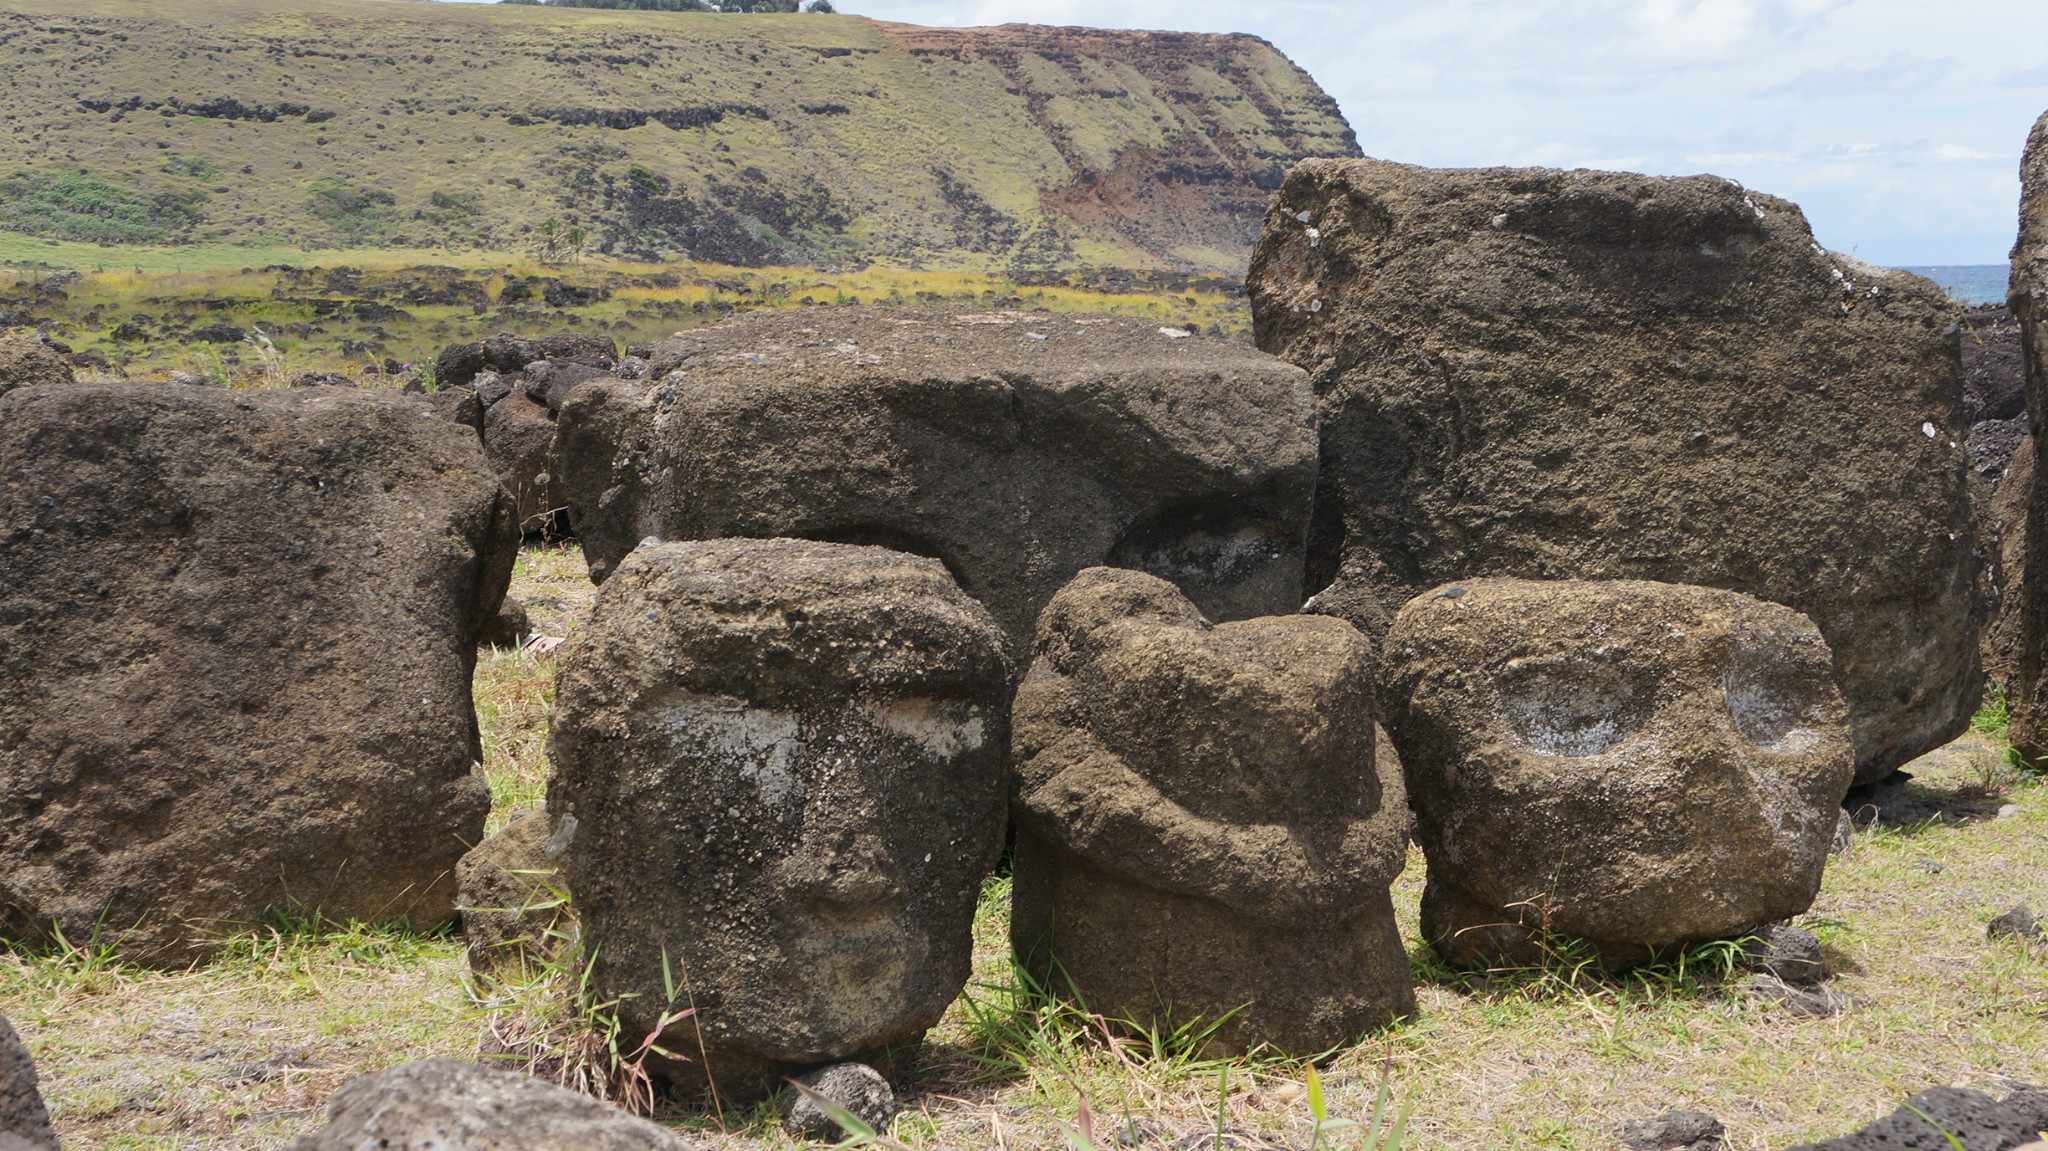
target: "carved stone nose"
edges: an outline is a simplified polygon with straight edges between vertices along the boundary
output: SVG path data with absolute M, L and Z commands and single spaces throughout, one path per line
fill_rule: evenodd
M 851 908 L 898 901 L 906 894 L 901 873 L 880 839 L 871 832 L 843 826 L 818 828 L 807 825 L 802 845 L 785 875 L 793 889 L 805 898 L 840 907 Z

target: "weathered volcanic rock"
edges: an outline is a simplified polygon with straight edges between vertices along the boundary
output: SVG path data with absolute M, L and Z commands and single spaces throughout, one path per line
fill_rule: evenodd
M 34 331 L 17 331 L 0 338 L 0 396 L 18 388 L 47 384 L 68 384 L 74 382 L 74 374 L 69 363 Z
M 2022 160 L 2019 235 L 2013 250 L 2009 302 L 2020 327 L 2025 350 L 2027 409 L 2033 454 L 2033 476 L 2027 493 L 2025 561 L 2028 571 L 2042 571 L 2048 540 L 2048 500 L 2041 497 L 2040 486 L 2048 471 L 2041 456 L 2048 448 L 2044 425 L 2048 418 L 2048 305 L 2048 113 L 2033 126 Z M 2030 586 L 2023 580 L 2009 581 L 2020 612 L 2019 638 L 2009 693 L 2011 743 L 2024 757 L 2038 761 L 2048 756 L 2048 665 L 2048 588 Z
M 1639 579 L 1730 588 L 1800 609 L 1819 625 L 1832 648 L 1855 734 L 1859 780 L 1875 779 L 1963 731 L 1979 699 L 1980 560 L 1967 480 L 1954 309 L 1929 281 L 1819 250 L 1797 206 L 1713 177 L 1668 178 L 1545 169 L 1432 170 L 1376 161 L 1315 161 L 1295 167 L 1269 215 L 1248 282 L 1260 346 L 1310 370 L 1321 407 L 1322 464 L 1310 585 L 1331 581 L 1315 603 L 1378 636 L 1409 597 L 1445 581 L 1484 577 Z
M 1453 965 L 1540 959 L 1545 930 L 1585 940 L 1610 964 L 1635 963 L 1649 952 L 1746 932 L 1805 911 L 1816 894 L 1852 765 L 1844 705 L 1832 680 L 1828 648 L 1811 622 L 1789 608 L 1714 589 L 1648 583 L 1487 579 L 1441 588 L 1406 605 L 1387 634 L 1380 696 L 1386 726 L 1402 758 L 1428 867 L 1422 931 Z
M 532 810 L 515 814 L 502 830 L 477 845 L 457 862 L 458 900 L 469 963 L 480 974 L 501 967 L 514 967 L 553 954 L 566 916 L 566 885 L 559 875 L 563 855 L 574 832 L 573 822 L 558 832 L 545 811 Z
M 403 1064 L 352 1080 L 337 1091 L 330 1102 L 327 1121 L 321 1128 L 292 1142 L 289 1151 L 360 1151 L 369 1147 L 391 1151 L 685 1151 L 700 1146 L 667 1129 L 583 1094 L 522 1075 L 443 1057 Z
M 787 536 L 876 544 L 937 558 L 991 611 L 1023 654 L 1039 609 L 1080 568 L 1106 563 L 1147 570 L 1175 581 L 1214 619 L 1291 612 L 1299 606 L 1302 551 L 1315 472 L 1312 400 L 1302 373 L 1245 347 L 1125 318 L 865 308 L 754 313 L 660 344 L 647 381 L 584 382 L 562 407 L 554 469 L 595 578 L 602 579 L 639 540 Z
M 51 1129 L 48 1114 L 39 1090 L 36 1070 L 26 1047 L 5 1016 L 0 1016 L 0 1137 L 13 1137 L 26 1146 L 41 1151 L 57 1151 L 58 1142 Z
M 1003 843 L 1009 679 L 1002 632 L 933 560 L 879 548 L 792 540 L 729 540 L 641 547 L 620 565 L 599 592 L 592 620 L 561 650 L 550 736 L 550 812 L 578 821 L 564 866 L 600 997 L 631 995 L 619 1008 L 628 1033 L 646 1035 L 665 1008 L 665 966 L 686 974 L 697 1016 L 675 1027 L 668 1046 L 693 1060 L 660 1068 L 685 1093 L 702 1087 L 706 1065 L 726 1103 L 770 1092 L 784 1073 L 848 1059 L 887 1066 L 888 1048 L 912 1042 L 937 1021 L 969 976 L 971 922 L 981 883 Z
M 2025 385 L 2022 332 L 2008 305 L 1990 304 L 1971 308 L 1965 318 L 1963 337 L 1960 344 L 1966 418 L 1971 422 L 2003 421 L 2025 414 Z
M 207 937 L 280 909 L 317 909 L 335 918 L 440 924 L 452 916 L 454 861 L 480 836 L 488 801 L 470 692 L 477 632 L 498 609 L 516 551 L 512 511 L 470 434 L 409 399 L 364 388 L 238 392 L 131 383 L 20 390 L 0 399 L 0 937 L 43 939 L 56 923 L 69 939 L 111 938 L 130 960 L 179 964 L 208 949 Z
M 471 386 L 478 375 L 488 369 L 503 373 L 519 372 L 536 361 L 581 364 L 592 368 L 608 370 L 617 362 L 617 347 L 607 336 L 566 332 L 535 338 L 502 332 L 482 340 L 444 347 L 436 356 L 434 375 L 437 385 L 444 388 Z
M 2002 1102 L 1975 1090 L 1945 1086 L 1929 1088 L 1911 1097 L 1893 1113 L 1849 1134 L 1821 1142 L 1795 1146 L 1789 1151 L 1955 1151 L 2007 1151 L 2039 1138 L 2041 1120 L 2048 1120 L 2041 1093 L 2021 1090 Z
M 854 1134 L 843 1129 L 811 1095 L 816 1095 L 850 1113 L 875 1131 L 883 1131 L 897 1110 L 896 1098 L 888 1080 L 875 1069 L 859 1063 L 838 1063 L 793 1078 L 806 1090 L 786 1089 L 777 1102 L 785 1130 L 800 1137 L 822 1140 L 836 1140 Z
M 483 451 L 503 485 L 516 501 L 521 523 L 534 523 L 560 505 L 559 486 L 549 473 L 549 454 L 556 432 L 556 423 L 548 409 L 521 392 L 514 392 L 491 404 L 483 415 Z
M 2018 676 L 2025 606 L 2027 599 L 2027 576 L 2029 503 L 2034 492 L 2035 453 L 2031 437 L 2022 439 L 1985 509 L 1986 535 L 1997 541 L 1996 564 L 1992 574 L 1998 597 L 1997 610 L 1984 628 L 1982 646 L 1986 676 L 2006 682 L 2010 699 Z
M 1346 1044 L 1414 1009 L 1408 963 L 1394 923 L 1388 887 L 1405 862 L 1409 816 L 1398 769 L 1375 771 L 1372 645 L 1349 624 L 1323 617 L 1290 615 L 1212 625 L 1171 584 L 1141 572 L 1092 567 L 1053 598 L 1039 621 L 1036 657 L 1015 701 L 1014 751 L 1019 765 L 1012 940 L 1015 952 L 1049 989 L 1074 988 L 1094 1013 L 1141 1022 L 1228 1018 L 1213 1035 L 1213 1047 L 1238 1052 L 1263 1043 L 1299 1056 Z

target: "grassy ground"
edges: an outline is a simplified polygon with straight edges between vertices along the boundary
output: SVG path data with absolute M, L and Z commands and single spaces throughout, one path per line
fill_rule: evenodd
M 252 334 L 260 331 L 283 356 L 276 369 L 288 373 L 429 361 L 442 346 L 508 330 L 532 337 L 569 329 L 604 332 L 621 344 L 708 323 L 735 310 L 883 303 L 1126 314 L 1241 337 L 1250 327 L 1245 300 L 1232 281 L 1147 275 L 1026 285 L 996 274 L 888 269 L 741 268 L 684 261 L 661 265 L 595 260 L 548 266 L 511 253 L 439 254 L 366 250 L 322 253 L 319 265 L 296 266 L 306 253 L 227 247 L 120 250 L 23 240 L 0 231 L 0 313 L 108 361 L 102 375 L 176 371 L 245 377 L 267 370 Z
M 1418 947 L 1419 1017 L 1340 1056 L 1322 1074 L 1332 1116 L 1366 1119 L 1385 1069 L 1395 1099 L 1410 1110 L 1409 1147 L 1608 1149 L 1621 1122 L 1675 1108 L 1706 1109 L 1729 1124 L 1731 1148 L 1759 1151 L 1840 1133 L 1866 1122 L 1926 1085 L 1956 1083 L 1996 1090 L 2013 1081 L 2048 1082 L 2048 952 L 1984 939 L 1986 921 L 2022 900 L 2048 904 L 2048 788 L 2006 775 L 1995 736 L 1973 734 L 1913 765 L 1924 820 L 1867 831 L 1831 862 L 1819 901 L 1799 922 L 1820 934 L 1840 975 L 1832 986 L 1867 1002 L 1837 1018 L 1809 1019 L 1757 1004 L 1704 968 L 1666 968 L 1619 983 L 1559 969 L 1472 986 L 1445 976 Z M 271 1148 L 317 1122 L 327 1095 L 353 1075 L 428 1054 L 473 1055 L 485 1020 L 463 989 L 460 940 L 283 924 L 245 939 L 224 959 L 188 973 L 145 973 L 85 952 L 0 958 L 0 1010 L 14 1019 L 38 1059 L 55 1121 L 68 1146 L 104 1148 Z M 1088 1019 L 1018 1003 L 1008 990 L 1003 880 L 990 883 L 977 925 L 976 982 L 931 1036 L 893 1135 L 914 1148 L 1059 1148 L 1085 1097 L 1100 1141 L 1118 1133 L 1143 1147 L 1216 1147 L 1220 1113 L 1226 1147 L 1306 1147 L 1314 1128 L 1299 1066 L 1252 1059 L 1225 1067 L 1181 1053 L 1097 1042 Z M 478 700 L 496 806 L 494 822 L 542 797 L 548 661 L 502 650 L 479 661 Z M 529 550 L 514 584 L 541 633 L 566 635 L 588 611 L 591 592 L 574 551 Z M 788 1145 L 760 1113 L 679 1119 L 732 1147 Z M 1416 852 L 1394 891 L 1404 937 L 1415 939 L 1422 861 Z M 1364 1146 L 1362 1132 L 1335 1130 L 1325 1140 L 1339 1150 Z

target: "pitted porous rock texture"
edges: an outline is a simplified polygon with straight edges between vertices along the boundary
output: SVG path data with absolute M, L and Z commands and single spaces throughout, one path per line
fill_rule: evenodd
M 245 392 L 126 383 L 26 389 L 0 397 L 0 937 L 106 939 L 131 961 L 180 965 L 209 950 L 209 939 L 278 909 L 431 927 L 452 917 L 455 861 L 481 836 L 488 803 L 470 687 L 478 632 L 499 608 L 516 553 L 513 512 L 470 433 L 405 397 L 362 388 Z
M 1171 584 L 1140 572 L 1092 567 L 1056 595 L 1039 620 L 1036 657 L 1015 702 L 1014 752 L 1019 766 L 1012 936 L 1015 952 L 1048 989 L 1077 991 L 1092 1013 L 1144 1023 L 1223 1019 L 1209 1041 L 1217 1051 L 1244 1051 L 1263 1043 L 1296 1056 L 1328 1051 L 1413 1010 L 1413 985 L 1390 905 L 1389 886 L 1405 862 L 1409 818 L 1398 768 L 1375 770 L 1372 645 L 1342 620 L 1296 615 L 1212 624 Z
M 1312 396 L 1300 370 L 1241 345 L 1121 317 L 861 308 L 758 312 L 658 344 L 647 381 L 584 382 L 562 404 L 554 469 L 595 578 L 602 579 L 639 540 L 788 536 L 880 545 L 938 558 L 993 613 L 1022 657 L 1041 606 L 1080 568 L 1108 562 L 1171 578 L 1212 618 L 1292 612 L 1300 605 L 1303 547 L 1316 467 Z
M 1487 579 L 1437 589 L 1407 604 L 1387 635 L 1380 695 L 1385 725 L 1403 760 L 1428 866 L 1422 909 L 1423 934 L 1457 966 L 1540 960 L 1546 931 L 1585 940 L 1609 965 L 1625 965 L 1684 944 L 1740 935 L 1805 911 L 1816 893 L 1853 765 L 1844 704 L 1831 678 L 1829 650 L 1811 621 L 1788 608 L 1727 591 L 1653 583 Z
M 1847 1135 L 1820 1142 L 1795 1146 L 1788 1151 L 2009 1151 L 2038 1139 L 2044 1122 L 2048 1122 L 2048 1096 L 2035 1089 L 2018 1090 L 2001 1102 L 1972 1089 L 1942 1086 L 1920 1091 L 1889 1115 Z
M 703 1145 L 589 1096 L 522 1075 L 442 1056 L 400 1065 L 350 1081 L 334 1093 L 325 1125 L 293 1142 L 288 1151 L 514 1151 L 690 1151 Z
M 69 384 L 74 382 L 74 373 L 69 363 L 36 332 L 23 330 L 0 336 L 0 396 L 21 387 L 53 384 Z
M 1827 636 L 1854 727 L 1860 780 L 1873 780 L 1963 732 L 1979 698 L 1978 634 L 1985 607 L 1964 440 L 1955 309 L 1929 281 L 1820 250 L 1797 206 L 1712 176 L 1673 178 L 1541 169 L 1433 170 L 1378 161 L 1307 161 L 1293 169 L 1268 217 L 1248 282 L 1259 345 L 1309 370 L 1318 392 L 1323 463 L 1308 579 L 1317 605 L 1378 637 L 1408 598 L 1446 581 L 1486 577 L 1640 579 L 1728 588 L 1798 608 Z
M 498 969 L 528 967 L 553 955 L 567 928 L 567 888 L 559 873 L 567 845 L 574 838 L 574 823 L 558 829 L 545 811 L 532 810 L 515 814 L 502 830 L 481 842 L 457 862 L 458 897 L 468 961 L 474 972 L 487 976 Z
M 1987 677 L 2006 682 L 2009 700 L 2018 695 L 2013 690 L 2019 679 L 2027 591 L 2028 521 L 2034 488 L 2035 460 L 2032 437 L 2022 437 L 2002 478 L 1988 500 L 1985 511 L 1987 543 L 1995 539 L 1997 563 L 1991 575 L 1998 598 L 1996 612 L 1984 628 L 1982 644 L 1983 660 Z
M 703 1088 L 706 1066 L 726 1104 L 780 1088 L 780 1075 L 850 1059 L 883 1067 L 941 1017 L 969 976 L 972 919 L 980 887 L 1004 840 L 1010 674 L 1001 629 L 933 560 L 881 548 L 791 540 L 746 539 L 642 546 L 600 588 L 592 620 L 561 649 L 550 735 L 550 813 L 578 821 L 563 867 L 593 967 L 593 987 L 606 1001 L 619 995 L 626 1032 L 646 1035 L 665 1008 L 665 969 L 687 977 L 696 1016 L 672 1027 L 667 1046 L 692 1060 L 659 1068 L 685 1094 Z
M 0 1016 L 0 1137 L 12 1137 L 35 1151 L 57 1151 L 58 1142 L 51 1128 L 48 1114 L 39 1089 L 37 1073 L 26 1047 L 5 1016 Z
M 2028 485 L 2024 551 L 2027 573 L 2044 571 L 2044 549 L 2048 549 L 2048 503 L 2039 490 L 2048 471 L 2042 456 L 2048 447 L 2048 331 L 2048 114 L 2043 115 L 2032 128 L 2022 159 L 2019 235 L 2011 256 L 2009 303 L 2021 329 L 2026 377 L 2026 406 L 2032 449 L 2032 474 Z M 2019 599 L 2019 635 L 2009 691 L 2009 734 L 2013 747 L 2031 761 L 2048 756 L 2048 671 L 2048 587 L 2021 579 L 2010 593 Z

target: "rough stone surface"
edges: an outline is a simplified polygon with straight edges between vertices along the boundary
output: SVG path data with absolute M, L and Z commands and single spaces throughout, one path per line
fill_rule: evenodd
M 842 1108 L 877 1131 L 883 1131 L 897 1109 L 896 1098 L 887 1078 L 873 1068 L 861 1063 L 838 1063 L 794 1078 L 796 1082 Z M 786 1089 L 777 1101 L 784 1128 L 799 1137 L 821 1140 L 836 1140 L 853 1133 L 845 1131 L 814 1101 L 795 1089 Z
M 2017 938 L 2033 941 L 2048 941 L 2048 926 L 2044 926 L 2026 904 L 2021 904 L 1991 920 L 1987 927 L 1987 938 Z
M 1751 968 L 1790 984 L 1811 985 L 1826 981 L 1831 973 L 1818 937 L 1806 930 L 1771 924 L 1754 932 L 1755 940 L 1745 953 L 1745 960 Z
M 1343 1044 L 1414 1009 L 1409 967 L 1395 927 L 1387 889 L 1405 862 L 1409 818 L 1398 770 L 1375 770 L 1372 645 L 1349 624 L 1322 617 L 1291 615 L 1211 625 L 1170 583 L 1137 571 L 1091 567 L 1055 596 L 1039 620 L 1035 659 L 1015 701 L 1013 748 L 1019 771 L 1012 941 L 1017 954 L 1047 988 L 1074 987 L 1091 1011 L 1114 1019 L 1183 1021 L 1229 1017 L 1213 1035 L 1214 1048 L 1239 1052 L 1263 1042 L 1292 1055 L 1311 1055 Z
M 2025 364 L 2027 417 L 2033 452 L 2033 474 L 2027 497 L 2025 563 L 2029 571 L 2043 571 L 2043 549 L 2048 546 L 2048 500 L 2039 495 L 2043 477 L 2048 475 L 2042 456 L 2048 445 L 2043 425 L 2048 419 L 2048 335 L 2048 114 L 2044 114 L 2032 128 L 2022 159 L 2019 233 L 2011 258 L 2009 302 L 2020 327 Z M 2028 586 L 2022 577 L 2011 595 L 2019 601 L 2019 640 L 2007 697 L 2010 710 L 2009 737 L 2014 748 L 2031 761 L 2048 757 L 2048 676 L 2044 676 L 2044 654 L 2048 654 L 2048 589 Z
M 540 361 L 527 365 L 524 374 L 524 385 L 527 397 L 542 404 L 552 413 L 558 412 L 563 403 L 574 388 L 591 380 L 613 378 L 608 371 L 582 364 L 571 362 Z
M 1908 1098 L 1907 1105 L 1855 1132 L 1831 1140 L 1796 1146 L 1789 1151 L 1956 1151 L 2008 1151 L 2035 1139 L 2040 1131 L 2028 1124 L 2027 1104 L 2009 1107 L 1976 1090 L 1945 1086 L 1930 1088 Z
M 880 548 L 790 540 L 728 540 L 640 547 L 599 591 L 592 619 L 559 651 L 548 810 L 578 821 L 564 867 L 601 998 L 627 995 L 620 1014 L 629 1033 L 646 1034 L 664 1008 L 664 959 L 686 970 L 697 1012 L 668 1042 L 693 1061 L 660 1069 L 686 1094 L 700 1088 L 706 1063 L 726 1104 L 779 1088 L 778 1074 L 850 1059 L 887 1066 L 888 1048 L 912 1042 L 939 1019 L 969 976 L 971 922 L 981 884 L 1003 843 L 1009 678 L 1001 630 L 935 561 Z
M 1985 629 L 1982 646 L 1987 677 L 2006 682 L 2009 696 L 2018 677 L 2027 587 L 2027 528 L 2029 502 L 2034 489 L 2035 455 L 2031 437 L 2023 437 L 2009 458 L 2009 465 L 1986 505 L 1986 545 L 1996 547 L 1996 565 L 1990 573 L 1999 606 Z
M 484 413 L 484 452 L 495 472 L 516 501 L 521 524 L 532 525 L 560 505 L 560 487 L 550 474 L 549 452 L 556 433 L 556 424 L 548 409 L 519 391 L 494 402 Z
M 2007 304 L 1986 304 L 1971 308 L 1964 318 L 1960 344 L 1965 416 L 1972 423 L 2009 420 L 2024 415 L 2026 393 L 2022 331 Z
M 1320 401 L 1323 464 L 1309 572 L 1318 605 L 1378 637 L 1409 597 L 1446 581 L 1485 577 L 1639 579 L 1730 588 L 1797 608 L 1821 626 L 1852 713 L 1860 778 L 1874 778 L 1963 732 L 1979 700 L 1978 634 L 1984 608 L 1968 479 L 1954 309 L 1930 281 L 1819 250 L 1797 206 L 1710 176 L 1675 178 L 1539 169 L 1432 170 L 1376 161 L 1309 160 L 1292 169 L 1268 217 L 1248 282 L 1259 345 L 1309 369 Z
M 563 854 L 575 831 L 572 823 L 559 833 L 546 812 L 532 809 L 513 816 L 502 830 L 475 846 L 457 862 L 458 902 L 470 966 L 481 973 L 524 963 L 552 954 L 558 941 L 551 933 L 562 931 L 566 920 L 566 883 L 560 876 Z
M 1633 1151 L 1710 1151 L 1721 1144 L 1726 1128 L 1720 1121 L 1708 1113 L 1693 1111 L 1673 1111 L 1648 1119 L 1625 1124 L 1622 1134 L 1622 1144 Z
M 330 1102 L 326 1124 L 292 1143 L 288 1151 L 567 1151 L 690 1151 L 703 1145 L 583 1094 L 511 1072 L 488 1068 L 442 1056 L 400 1065 L 350 1081 L 338 1090 Z
M 0 398 L 0 937 L 43 940 L 55 922 L 70 940 L 111 939 L 131 961 L 182 963 L 207 950 L 206 938 L 275 910 L 319 909 L 333 918 L 440 924 L 453 915 L 453 863 L 481 834 L 489 794 L 470 766 L 481 757 L 469 686 L 478 632 L 499 607 L 516 553 L 512 512 L 470 435 L 407 398 L 362 388 L 240 392 L 127 383 L 22 390 Z
M 38 1151 L 56 1151 L 58 1143 L 51 1129 L 48 1114 L 39 1090 L 36 1071 L 26 1047 L 5 1016 L 0 1016 L 0 1136 L 12 1136 Z
M 523 638 L 532 632 L 531 620 L 524 606 L 515 600 L 507 598 L 496 615 L 488 622 L 478 636 L 479 645 L 503 648 L 518 648 Z
M 1380 696 L 1385 726 L 1402 756 L 1429 870 L 1421 911 L 1424 934 L 1453 965 L 1538 960 L 1545 930 L 1585 940 L 1609 963 L 1633 963 L 1654 950 L 1743 934 L 1805 911 L 1816 894 L 1852 768 L 1844 705 L 1831 677 L 1828 648 L 1810 621 L 1791 609 L 1732 592 L 1657 583 L 1484 579 L 1437 589 L 1406 605 L 1387 636 Z
M 1156 323 L 1114 317 L 851 308 L 754 312 L 659 344 L 647 381 L 594 381 L 579 385 L 562 407 L 555 466 L 594 577 L 601 580 L 638 541 L 775 535 L 877 544 L 938 558 L 1005 628 L 1017 656 L 1028 652 L 1038 610 L 1080 568 L 1107 562 L 1172 578 L 1213 619 L 1291 612 L 1300 605 L 1302 550 L 1316 466 L 1312 402 L 1305 377 L 1291 366 L 1228 341 L 1164 334 Z
M 22 387 L 50 384 L 68 384 L 74 382 L 74 373 L 69 363 L 34 331 L 16 331 L 0 337 L 0 395 Z

